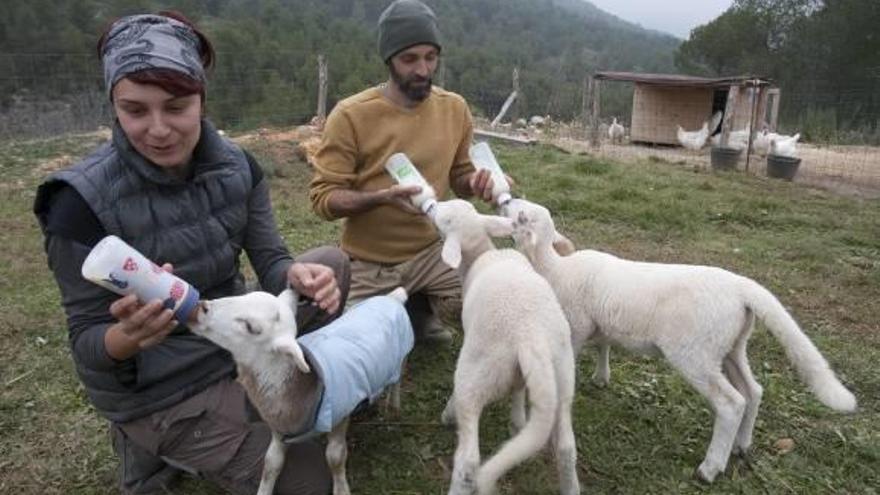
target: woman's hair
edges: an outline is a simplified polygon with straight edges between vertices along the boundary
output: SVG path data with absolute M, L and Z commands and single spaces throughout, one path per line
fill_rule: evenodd
M 140 84 L 148 84 L 157 86 L 176 97 L 186 96 L 197 93 L 201 95 L 203 102 L 205 97 L 205 87 L 204 83 L 187 75 L 182 72 L 165 68 L 156 68 L 139 71 L 124 76 L 133 82 Z M 190 27 L 198 37 L 200 42 L 199 53 L 203 67 L 207 71 L 213 67 L 216 57 L 213 46 L 209 39 L 196 27 L 194 23 L 181 13 L 173 10 L 162 10 L 155 14 L 174 19 Z M 108 24 L 97 43 L 97 51 L 99 59 L 103 56 L 103 51 L 111 28 L 116 19 Z

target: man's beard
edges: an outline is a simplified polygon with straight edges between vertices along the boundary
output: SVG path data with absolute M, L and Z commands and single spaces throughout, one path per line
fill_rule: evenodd
M 393 66 L 390 66 L 390 73 L 393 81 L 409 100 L 419 102 L 424 100 L 430 95 L 432 86 L 432 79 L 429 75 L 426 79 L 416 75 L 407 78 L 398 73 Z

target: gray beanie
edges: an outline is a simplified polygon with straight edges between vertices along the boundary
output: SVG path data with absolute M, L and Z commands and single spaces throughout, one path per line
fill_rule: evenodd
M 418 0 L 395 0 L 380 15 L 378 23 L 378 50 L 382 60 L 387 62 L 393 55 L 411 46 L 425 43 L 434 45 L 441 50 L 440 35 L 435 14 L 428 6 Z

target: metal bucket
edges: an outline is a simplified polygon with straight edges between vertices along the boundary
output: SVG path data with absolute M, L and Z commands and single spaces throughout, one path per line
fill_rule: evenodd
M 742 153 L 741 149 L 722 147 L 712 147 L 710 158 L 712 168 L 716 170 L 735 170 L 740 157 Z
M 796 174 L 801 162 L 800 158 L 791 157 L 769 154 L 767 157 L 767 173 L 768 177 L 785 179 L 791 181 Z

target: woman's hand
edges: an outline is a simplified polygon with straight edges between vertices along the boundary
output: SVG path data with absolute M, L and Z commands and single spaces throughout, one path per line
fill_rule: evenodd
M 311 298 L 320 308 L 329 314 L 333 314 L 339 309 L 341 300 L 341 291 L 337 285 L 334 272 L 329 266 L 313 263 L 295 263 L 290 266 L 288 273 L 288 280 L 290 284 L 298 294 Z
M 167 336 L 178 324 L 171 310 L 164 308 L 161 301 L 155 300 L 145 304 L 141 304 L 133 293 L 114 302 L 110 307 L 110 313 L 120 321 L 109 327 L 105 335 L 105 346 L 109 355 L 116 360 L 124 360 L 136 354 L 142 350 L 162 342 Z
M 108 355 L 117 360 L 124 360 L 136 354 L 142 350 L 162 342 L 167 336 L 178 324 L 171 310 L 164 308 L 161 301 L 155 300 L 145 304 L 140 303 L 134 294 L 130 294 L 115 301 L 110 307 L 110 313 L 119 321 L 109 327 L 104 337 L 105 345 Z M 171 273 L 173 269 L 172 265 L 166 263 L 161 267 L 167 272 Z

